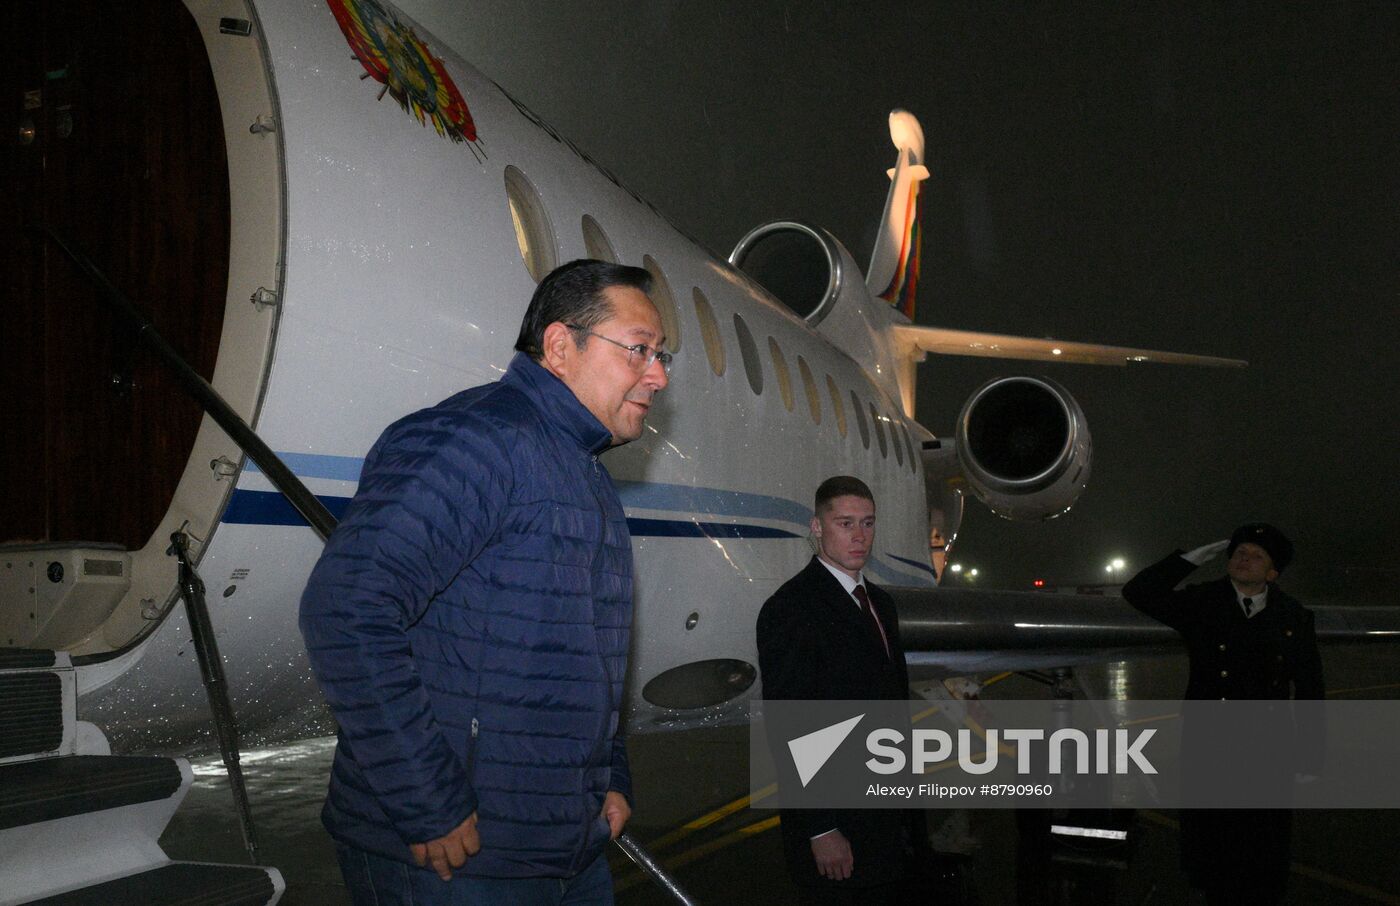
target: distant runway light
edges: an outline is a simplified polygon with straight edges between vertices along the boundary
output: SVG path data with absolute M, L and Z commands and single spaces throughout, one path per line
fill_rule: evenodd
M 962 570 L 962 565 L 958 563 L 955 563 L 950 565 L 949 569 L 955 573 L 960 573 Z

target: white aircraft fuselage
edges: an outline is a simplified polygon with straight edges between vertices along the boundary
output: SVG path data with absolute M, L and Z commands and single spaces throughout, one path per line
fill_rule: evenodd
M 754 692 L 754 619 L 763 601 L 811 556 L 807 527 L 813 490 L 829 474 L 857 474 L 871 485 L 879 504 L 879 534 L 867 571 L 879 583 L 932 586 L 920 428 L 902 407 L 890 324 L 908 322 L 861 285 L 813 328 L 724 261 L 716 260 L 431 36 L 416 31 L 469 111 L 475 137 L 456 141 L 396 102 L 353 54 L 346 32 L 323 3 L 189 2 L 210 51 L 228 141 L 233 232 L 227 309 L 213 386 L 254 421 L 257 432 L 334 511 L 353 495 L 362 458 L 382 429 L 401 415 L 502 375 L 535 281 L 521 247 L 542 267 L 601 254 L 652 269 L 675 364 L 641 439 L 604 455 L 628 511 L 636 558 L 636 614 L 629 686 L 632 729 L 737 718 Z M 207 418 L 170 511 L 144 551 L 132 553 L 132 586 L 112 620 L 76 647 L 97 655 L 80 673 L 84 715 L 121 736 L 124 726 L 161 745 L 202 735 L 209 722 L 187 631 L 172 598 L 174 563 L 164 554 L 169 532 L 189 523 L 241 724 L 252 735 L 300 735 L 326 725 L 296 624 L 298 598 L 323 543 Z M 665 671 L 700 662 L 708 682 L 735 685 L 739 694 L 701 708 L 663 708 L 641 693 Z M 392 80 L 419 78 L 386 6 L 377 22 Z M 247 19 L 250 35 L 220 34 L 220 19 Z M 350 2 L 343 8 L 370 16 L 374 4 Z M 270 304 L 249 304 L 259 287 L 271 292 Z M 527 193 L 512 206 L 507 183 Z
M 628 727 L 637 731 L 743 720 L 759 688 L 753 624 L 761 604 L 813 554 L 807 536 L 814 488 L 831 474 L 855 474 L 874 489 L 879 527 L 866 574 L 905 595 L 912 663 L 921 675 L 1066 662 L 1067 650 L 1044 647 L 1046 599 L 1015 598 L 994 625 L 984 599 L 937 591 L 927 545 L 931 523 L 955 537 L 965 488 L 1008 518 L 1047 518 L 1067 510 L 1088 481 L 1091 446 L 1082 411 L 1063 388 L 1039 378 L 999 379 L 976 391 L 961 411 L 954 442 L 942 442 L 913 419 L 915 365 L 927 352 L 1051 361 L 1243 364 L 1227 360 L 915 326 L 906 315 L 918 277 L 918 184 L 928 177 L 919 122 L 900 110 L 890 115 L 896 161 L 868 274 L 821 228 L 787 222 L 756 227 L 726 260 L 716 259 L 490 80 L 388 5 L 371 0 L 183 0 L 193 21 L 181 24 L 213 73 L 207 122 L 221 122 L 229 207 L 222 209 L 223 185 L 168 202 L 229 229 L 226 298 L 174 300 L 163 316 L 178 319 L 203 305 L 223 306 L 211 384 L 333 513 L 354 495 L 364 456 L 386 424 L 505 372 L 535 282 L 557 264 L 587 256 L 647 267 L 675 365 L 639 440 L 604 455 L 626 509 L 635 552 L 635 617 L 628 683 Z M 121 748 L 191 748 L 209 737 L 210 717 L 167 550 L 172 532 L 185 532 L 205 586 L 240 726 L 251 741 L 299 738 L 330 729 L 297 629 L 297 602 L 323 543 L 237 445 L 206 416 L 194 437 L 162 432 L 148 446 L 181 476 L 156 527 L 125 530 L 145 544 L 72 545 L 38 517 L 4 529 L 0 644 L 71 651 L 78 671 L 81 716 L 104 727 Z M 1058 638 L 1099 653 L 1109 644 L 1156 642 L 1160 636 L 1109 609 Z M 27 166 L 73 147 L 45 110 Z M 99 361 L 85 384 L 62 385 L 44 399 L 114 383 Z M 53 493 L 41 489 L 25 501 L 28 513 L 44 514 Z M 38 298 L 47 318 L 63 317 L 63 295 Z M 118 142 L 117 174 L 144 172 Z M 144 495 L 143 486 L 108 482 L 102 494 Z M 160 211 L 147 215 L 157 236 L 171 218 Z M 84 468 L 82 448 L 62 454 Z

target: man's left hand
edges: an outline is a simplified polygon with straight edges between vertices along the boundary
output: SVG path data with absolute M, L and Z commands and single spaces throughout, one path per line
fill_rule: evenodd
M 631 809 L 626 799 L 620 792 L 610 791 L 606 795 L 601 814 L 608 822 L 611 832 L 611 839 L 616 839 L 622 832 L 631 814 Z

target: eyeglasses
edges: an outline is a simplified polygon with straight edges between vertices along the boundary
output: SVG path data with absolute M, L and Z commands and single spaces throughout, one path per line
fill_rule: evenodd
M 564 323 L 567 328 L 603 340 L 628 352 L 628 366 L 639 372 L 645 372 L 654 362 L 660 362 L 665 373 L 669 376 L 673 358 L 672 354 L 643 344 L 628 345 L 574 324 Z

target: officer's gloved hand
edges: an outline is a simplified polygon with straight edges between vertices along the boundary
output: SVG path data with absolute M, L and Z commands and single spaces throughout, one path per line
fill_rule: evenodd
M 1199 566 L 1213 559 L 1224 552 L 1229 547 L 1229 540 L 1227 539 L 1204 545 L 1182 554 L 1183 558 L 1194 565 Z

